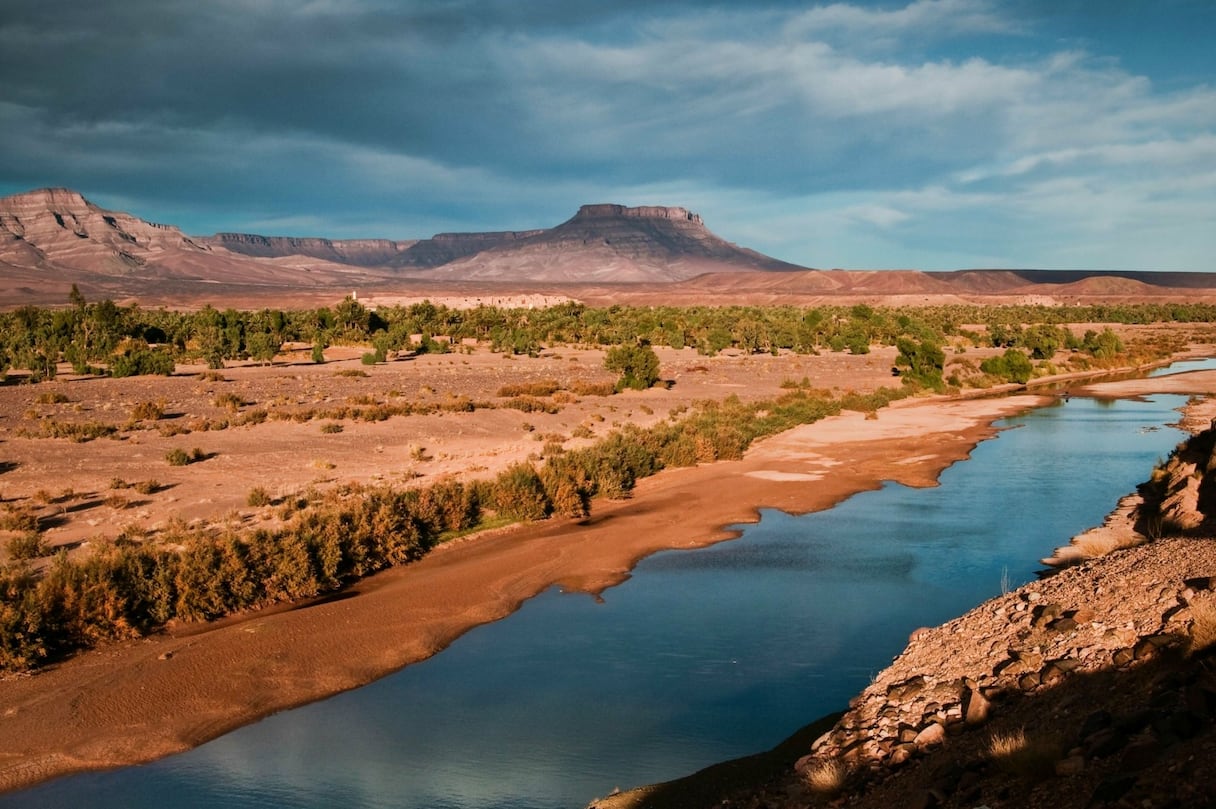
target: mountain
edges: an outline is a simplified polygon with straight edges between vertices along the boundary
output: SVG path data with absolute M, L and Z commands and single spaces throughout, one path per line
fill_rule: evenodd
M 287 290 L 318 287 L 349 287 L 354 282 L 382 280 L 386 275 L 317 259 L 273 260 L 253 258 L 186 235 L 177 227 L 149 222 L 127 213 L 107 210 L 91 203 L 78 192 L 62 188 L 48 188 L 0 198 L 0 269 L 4 282 L 0 289 L 0 303 L 65 301 L 67 288 L 75 282 L 86 293 L 116 297 L 137 297 L 164 292 L 213 295 L 228 288 L 241 291 L 271 287 Z
M 630 207 L 613 204 L 583 205 L 574 217 L 553 228 L 492 247 L 470 257 L 449 263 L 427 274 L 428 278 L 470 281 L 534 281 L 576 283 L 624 283 L 681 281 L 709 272 L 770 271 L 806 270 L 723 240 L 706 228 L 700 216 L 683 208 L 656 206 Z
M 553 228 L 522 231 L 444 233 L 410 243 L 375 240 L 337 241 L 222 233 L 199 241 L 255 257 L 305 255 L 359 266 L 430 271 L 417 277 L 450 281 L 574 283 L 670 282 L 688 279 L 706 272 L 785 271 L 805 269 L 732 244 L 709 232 L 700 216 L 683 208 L 658 206 L 629 207 L 613 204 L 583 205 L 573 218 Z
M 310 238 L 233 233 L 199 237 L 125 213 L 103 209 L 69 188 L 46 188 L 0 199 L 0 307 L 64 302 L 73 283 L 87 296 L 189 305 L 207 301 L 225 305 L 316 305 L 355 291 L 382 301 L 507 299 L 520 292 L 580 300 L 596 306 L 614 303 L 786 303 L 803 305 L 862 301 L 889 305 L 991 301 L 1009 303 L 1159 300 L 1216 301 L 1216 275 L 1209 273 L 1081 270 L 1057 271 L 1027 269 L 926 272 L 911 270 L 814 270 L 784 262 L 728 242 L 709 231 L 699 215 L 681 207 L 598 204 L 582 206 L 572 218 L 550 229 L 442 234 L 416 240 Z

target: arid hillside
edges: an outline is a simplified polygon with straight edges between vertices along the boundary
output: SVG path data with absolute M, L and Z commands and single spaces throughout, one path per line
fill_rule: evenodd
M 349 293 L 389 303 L 430 300 L 461 308 L 495 300 L 576 300 L 595 306 L 625 303 L 640 305 L 737 303 L 917 305 L 968 302 L 1053 304 L 1150 301 L 1216 301 L 1216 274 L 1117 271 L 973 270 L 926 272 L 915 270 L 813 270 L 770 257 L 717 237 L 697 214 L 676 206 L 583 205 L 571 219 L 554 227 L 519 231 L 444 233 L 420 239 L 334 239 L 231 233 L 195 237 L 123 212 L 104 210 L 69 189 L 42 189 L 0 199 L 0 307 L 64 304 L 73 283 L 88 297 L 182 307 L 315 306 Z M 830 264 L 830 246 L 824 246 L 825 264 Z

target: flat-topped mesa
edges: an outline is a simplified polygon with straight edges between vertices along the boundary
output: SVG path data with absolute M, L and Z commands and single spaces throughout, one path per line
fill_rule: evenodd
M 581 206 L 579 210 L 572 221 L 587 218 L 620 217 L 662 219 L 677 221 L 686 221 L 696 225 L 705 225 L 700 215 L 681 207 L 657 206 L 645 206 L 629 207 L 617 204 L 590 204 Z
M 293 256 L 304 256 L 357 266 L 375 267 L 388 264 L 417 242 L 413 241 L 397 241 L 385 239 L 330 239 L 315 237 L 264 236 L 257 234 L 222 232 L 202 239 L 204 243 L 244 255 L 265 258 Z

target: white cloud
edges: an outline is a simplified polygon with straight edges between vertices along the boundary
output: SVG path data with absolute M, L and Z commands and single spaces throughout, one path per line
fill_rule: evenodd
M 984 0 L 918 0 L 904 7 L 886 10 L 844 3 L 816 6 L 794 17 L 786 26 L 786 32 L 792 36 L 844 34 L 867 40 L 882 39 L 893 36 L 913 36 L 929 38 L 966 33 L 1012 33 L 1019 30 L 1019 26 L 1006 15 L 995 9 L 993 4 Z

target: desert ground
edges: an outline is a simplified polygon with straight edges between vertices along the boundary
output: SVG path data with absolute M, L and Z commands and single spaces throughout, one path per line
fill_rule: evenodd
M 264 715 L 361 685 L 437 652 L 469 628 L 507 615 L 526 599 L 552 586 L 595 594 L 625 579 L 638 559 L 660 549 L 698 546 L 732 537 L 727 526 L 756 519 L 758 507 L 773 507 L 796 513 L 820 509 L 888 480 L 925 487 L 993 430 L 993 421 L 1048 401 L 1049 392 L 999 397 L 917 397 L 870 414 L 849 412 L 761 441 L 742 460 L 668 471 L 641 481 L 629 500 L 595 502 L 590 519 L 509 526 L 447 543 L 419 562 L 365 579 L 336 598 L 238 615 L 212 624 L 175 624 L 162 634 L 86 652 L 34 673 L 0 679 L 0 789 L 11 789 L 64 773 L 145 761 L 193 746 Z M 173 377 L 118 379 L 60 377 L 50 383 L 0 386 L 0 490 L 6 506 L 32 508 L 49 524 L 46 541 L 77 555 L 122 536 L 142 536 L 176 524 L 269 525 L 278 519 L 275 503 L 301 491 L 370 482 L 415 485 L 444 477 L 491 476 L 514 461 L 543 456 L 547 445 L 579 446 L 627 423 L 650 425 L 702 399 L 773 397 L 792 384 L 844 393 L 892 385 L 890 348 L 864 354 L 699 356 L 691 350 L 659 352 L 665 385 L 639 392 L 554 397 L 552 412 L 523 412 L 503 406 L 502 386 L 553 379 L 568 391 L 611 381 L 599 350 L 554 348 L 533 357 L 506 358 L 485 351 L 406 357 L 371 367 L 360 364 L 356 348 L 329 350 L 324 365 L 311 363 L 305 351 L 280 357 L 274 364 L 227 367 L 219 375 L 181 366 Z M 368 421 L 357 418 L 284 418 L 293 413 L 409 401 L 441 404 L 466 398 L 478 404 L 471 412 L 441 412 Z M 114 435 L 80 443 L 43 436 L 47 423 L 96 422 L 116 426 Z M 171 467 L 166 452 L 199 448 L 202 461 Z M 158 417 L 132 419 L 143 403 L 155 403 Z M 255 487 L 271 495 L 268 505 L 247 505 Z M 145 495 L 133 484 L 154 481 Z

